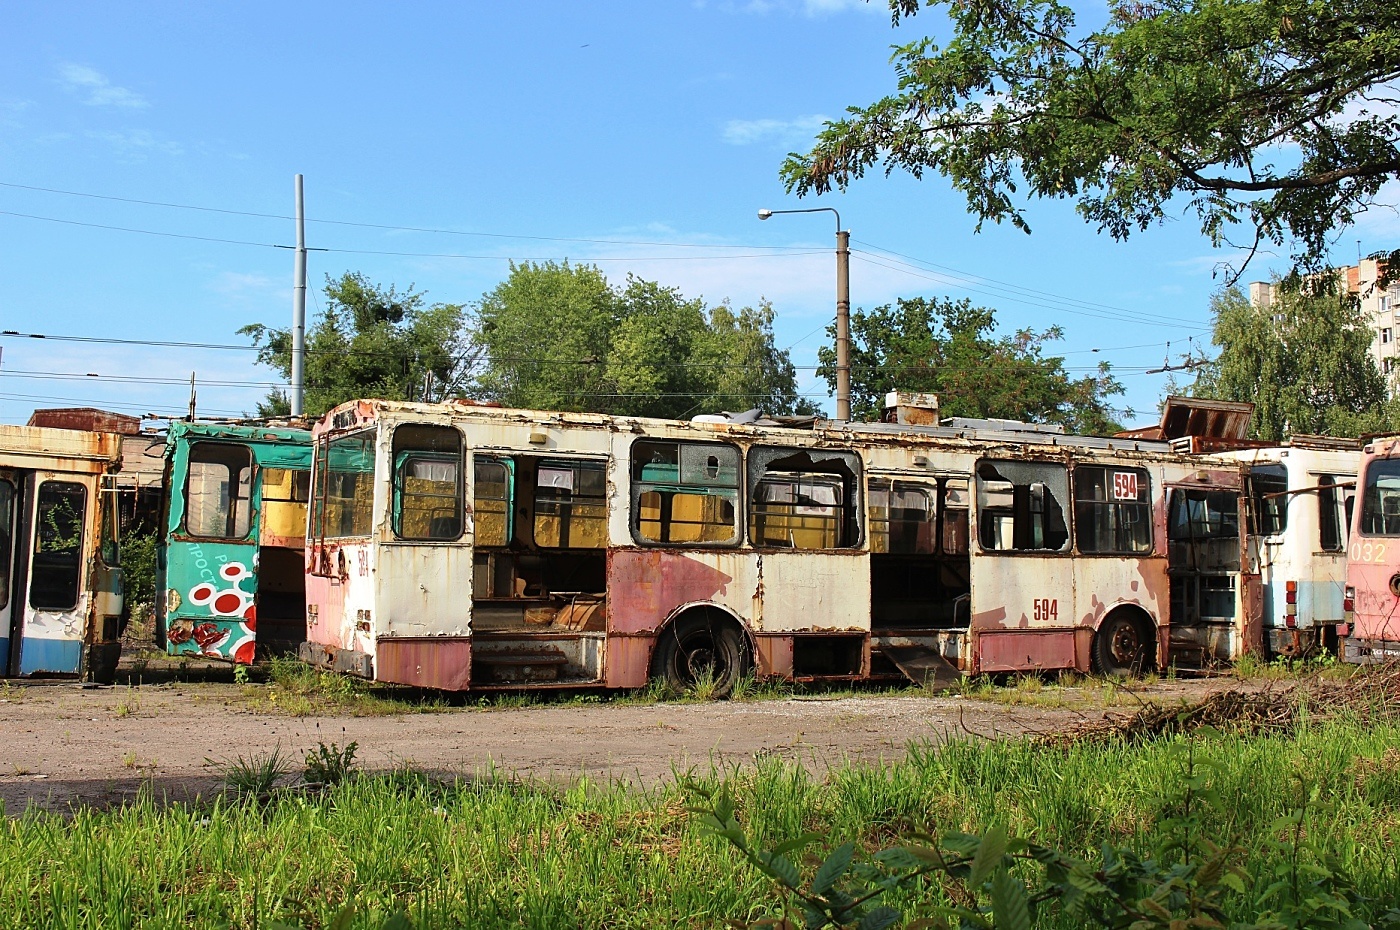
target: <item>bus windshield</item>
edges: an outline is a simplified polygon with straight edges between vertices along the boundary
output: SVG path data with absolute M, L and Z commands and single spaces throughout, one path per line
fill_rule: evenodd
M 1360 527 L 1362 534 L 1370 536 L 1400 536 L 1400 460 L 1376 459 L 1367 466 Z

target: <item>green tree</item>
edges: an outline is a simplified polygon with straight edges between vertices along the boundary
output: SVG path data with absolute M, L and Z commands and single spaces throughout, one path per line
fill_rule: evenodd
M 1255 403 L 1251 431 L 1254 438 L 1278 441 L 1296 434 L 1351 436 L 1388 429 L 1400 423 L 1395 404 L 1387 398 L 1386 383 L 1369 352 L 1373 334 L 1353 296 L 1339 293 L 1308 293 L 1294 282 L 1275 282 L 1273 302 L 1266 308 L 1253 306 L 1237 287 L 1223 289 L 1212 298 L 1213 342 L 1221 350 L 1214 360 L 1201 363 L 1191 390 L 1192 395 Z
M 622 415 L 681 418 L 695 413 L 759 407 L 772 414 L 816 412 L 797 392 L 795 371 L 787 352 L 774 346 L 771 305 L 734 310 L 726 304 L 708 308 L 701 299 L 686 299 L 677 289 L 630 276 L 624 288 L 613 287 L 596 267 L 549 262 L 512 265 L 508 278 L 482 298 L 476 309 L 477 337 L 486 354 L 475 382 L 480 394 L 510 406 L 550 410 L 584 410 Z
M 810 153 L 789 155 L 781 171 L 788 187 L 800 194 L 842 189 L 876 164 L 914 174 L 937 171 L 966 196 L 969 212 L 981 222 L 1004 220 L 1030 232 L 1017 198 L 1073 198 L 1082 217 L 1120 240 L 1182 208 L 1195 214 L 1213 244 L 1227 243 L 1236 224 L 1244 224 L 1243 246 L 1294 241 L 1301 264 L 1320 268 L 1332 235 L 1374 204 L 1384 182 L 1400 175 L 1400 126 L 1394 82 L 1400 75 L 1400 5 L 1390 0 L 1110 0 L 1108 23 L 1096 31 L 1077 28 L 1072 9 L 1054 0 L 928 0 L 927 6 L 947 6 L 953 32 L 945 47 L 926 37 L 894 49 L 898 91 L 824 128 Z M 890 0 L 895 24 L 919 11 L 920 0 Z
M 855 419 L 877 419 L 886 392 L 897 390 L 937 393 L 942 415 L 1009 419 L 1060 424 L 1075 433 L 1104 435 L 1121 429 L 1107 400 L 1125 391 L 1103 362 L 1095 374 L 1073 379 L 1064 368 L 1064 358 L 1045 355 L 1046 344 L 1063 338 L 1059 326 L 1037 332 L 1027 329 L 1011 335 L 994 336 L 995 316 L 992 309 L 973 306 L 969 299 L 921 298 L 905 299 L 867 311 L 857 309 L 851 316 L 851 353 L 852 414 Z M 820 348 L 818 373 L 834 387 L 836 378 L 834 348 Z
M 326 278 L 326 310 L 307 331 L 304 369 L 306 414 L 314 417 L 347 400 L 370 397 L 397 400 L 439 399 L 459 390 L 477 352 L 464 334 L 464 307 L 453 304 L 425 305 L 424 295 L 410 287 L 403 292 L 371 282 L 360 273 L 347 272 L 338 279 Z M 253 324 L 238 330 L 258 345 L 260 362 L 291 378 L 291 331 Z M 258 407 L 259 416 L 285 415 L 291 410 L 286 392 L 274 391 Z

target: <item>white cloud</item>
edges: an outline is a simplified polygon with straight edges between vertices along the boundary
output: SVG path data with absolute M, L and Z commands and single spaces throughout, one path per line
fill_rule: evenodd
M 109 106 L 132 109 L 142 109 L 150 106 L 145 98 L 133 91 L 113 84 L 103 74 L 88 66 L 65 62 L 59 69 L 60 80 L 69 91 L 84 95 L 84 103 L 93 106 Z
M 792 145 L 810 141 L 829 119 L 823 115 L 810 115 L 787 120 L 767 119 L 745 120 L 730 120 L 723 126 L 722 135 L 724 141 L 732 145 L 771 144 Z
M 226 297 L 235 298 L 262 297 L 273 291 L 284 287 L 285 282 L 278 282 L 261 273 L 242 273 L 222 270 L 209 285 L 210 289 Z
M 124 130 L 91 131 L 86 134 L 88 138 L 104 142 L 114 148 L 119 156 L 129 160 L 142 160 L 150 154 L 163 154 L 173 156 L 182 155 L 184 150 L 178 143 L 160 137 L 146 130 Z

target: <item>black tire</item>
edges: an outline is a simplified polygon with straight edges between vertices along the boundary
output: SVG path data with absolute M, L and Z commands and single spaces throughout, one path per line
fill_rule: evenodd
M 1155 642 L 1151 635 L 1149 624 L 1127 612 L 1119 612 L 1111 615 L 1102 622 L 1094 637 L 1091 649 L 1091 662 L 1095 672 L 1106 675 L 1137 675 L 1151 665 L 1155 649 Z
M 657 642 L 652 661 L 651 676 L 678 692 L 687 691 L 708 675 L 713 683 L 711 694 L 716 698 L 726 698 L 751 667 L 751 658 L 746 637 L 738 624 L 723 614 L 706 610 L 683 616 L 662 632 Z

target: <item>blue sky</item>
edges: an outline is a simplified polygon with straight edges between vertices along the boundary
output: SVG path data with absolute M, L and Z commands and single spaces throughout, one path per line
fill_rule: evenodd
M 893 31 L 884 5 L 842 0 L 766 0 L 762 2 L 303 4 L 185 2 L 91 3 L 21 0 L 0 6 L 0 329 L 55 335 L 236 345 L 244 323 L 288 324 L 291 307 L 291 241 L 292 175 L 305 174 L 309 246 L 312 290 L 346 270 L 425 291 L 431 301 L 471 303 L 505 277 L 509 259 L 596 261 L 616 283 L 632 272 L 713 302 L 773 300 L 779 345 L 790 346 L 806 391 L 825 393 L 810 371 L 834 297 L 833 220 L 828 214 L 756 220 L 758 208 L 836 207 L 853 236 L 852 303 L 867 308 L 915 294 L 965 296 L 996 309 L 1002 329 L 1062 325 L 1067 366 L 1114 363 L 1139 422 L 1153 420 L 1165 378 L 1143 372 L 1207 336 L 1213 265 L 1232 256 L 1211 249 L 1188 218 L 1117 243 L 1080 221 L 1067 201 L 1032 205 L 1030 236 L 1004 226 L 975 231 L 962 201 L 941 178 L 870 175 L 843 194 L 798 200 L 785 194 L 777 172 L 785 152 L 806 148 L 821 121 L 893 90 L 888 47 L 902 38 L 943 30 L 941 14 L 929 11 Z M 168 414 L 185 409 L 191 370 L 199 373 L 199 410 L 212 416 L 248 412 L 275 376 L 246 351 L 3 338 L 0 422 L 24 422 L 34 406 L 98 405 L 127 412 Z M 1397 244 L 1394 218 L 1359 228 L 1338 258 Z M 102 198 L 154 201 L 270 216 L 178 209 Z M 1248 277 L 1268 277 L 1267 257 Z

